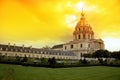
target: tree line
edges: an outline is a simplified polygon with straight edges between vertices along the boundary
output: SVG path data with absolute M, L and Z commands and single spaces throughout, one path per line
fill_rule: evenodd
M 76 59 L 75 60 L 67 59 L 56 59 L 55 57 L 51 58 L 31 58 L 26 56 L 22 57 L 16 56 L 10 56 L 0 55 L 0 63 L 14 64 L 27 66 L 31 66 L 46 67 L 73 67 L 86 66 L 90 66 L 103 65 L 118 66 L 120 66 L 120 51 L 111 52 L 107 50 L 98 50 L 93 53 L 83 54 L 81 59 L 80 60 Z M 85 58 L 98 58 L 94 60 L 95 59 L 88 60 Z M 110 58 L 114 58 L 115 59 L 110 59 Z M 103 59 L 104 58 L 106 59 Z
M 91 55 L 90 53 L 84 54 L 83 53 L 82 57 L 87 58 L 112 58 L 119 59 L 120 61 L 120 51 L 117 51 L 111 52 L 107 50 L 98 50 L 93 53 Z

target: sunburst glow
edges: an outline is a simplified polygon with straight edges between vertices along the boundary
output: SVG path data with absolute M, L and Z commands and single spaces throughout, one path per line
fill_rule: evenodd
M 76 5 L 75 3 L 75 7 L 77 11 L 82 11 L 84 7 L 85 7 L 83 2 L 78 2 Z
M 67 41 L 72 40 L 72 35 L 75 25 L 80 18 L 80 14 L 82 10 L 82 7 L 85 14 L 85 16 L 88 22 L 91 26 L 93 29 L 95 33 L 95 37 L 99 38 L 103 38 L 105 42 L 106 48 L 112 51 L 115 50 L 120 50 L 120 46 L 118 46 L 118 45 L 120 41 L 120 15 L 119 17 L 120 9 L 120 1 L 118 0 L 109 0 L 109 4 L 107 0 L 103 0 L 105 1 L 99 0 L 50 0 L 0 0 L 0 43 L 4 43 L 6 44 L 10 42 L 13 44 L 15 43 L 18 44 L 33 45 L 33 47 L 41 47 L 46 45 L 51 46 L 58 43 L 63 43 Z M 110 37 L 109 40 L 105 38 Z

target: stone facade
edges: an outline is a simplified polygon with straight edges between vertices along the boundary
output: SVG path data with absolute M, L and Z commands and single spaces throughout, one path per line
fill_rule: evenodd
M 38 58 L 50 58 L 55 57 L 57 59 L 81 59 L 82 55 L 82 54 L 91 53 L 92 53 L 97 50 L 104 49 L 104 43 L 102 39 L 94 39 L 94 33 L 91 26 L 88 24 L 86 20 L 83 11 L 81 14 L 81 17 L 77 24 L 75 28 L 75 31 L 73 33 L 73 41 L 71 41 L 67 43 L 63 44 L 55 45 L 50 49 L 46 49 L 32 48 L 32 46 L 28 47 L 24 47 L 24 45 L 20 46 L 16 46 L 14 43 L 14 45 L 10 45 L 10 43 L 7 45 L 0 44 L 0 55 L 9 56 L 16 56 L 23 57 L 27 56 L 25 57 Z
M 76 57 L 73 52 L 69 51 L 54 50 L 52 49 L 46 49 L 32 48 L 31 46 L 29 47 L 19 46 L 7 44 L 9 45 L 6 45 L 0 44 L 0 55 L 5 56 L 16 56 L 23 57 L 27 56 L 25 57 L 36 58 L 50 58 L 55 57 L 57 59 L 76 59 Z
M 57 48 L 56 46 L 56 49 L 62 49 L 64 51 L 73 51 L 77 58 L 78 59 L 80 59 L 82 55 L 82 54 L 91 53 L 92 53 L 97 50 L 104 49 L 104 43 L 102 39 L 94 39 L 94 33 L 91 26 L 88 24 L 86 20 L 83 12 L 81 13 L 81 17 L 77 24 L 73 33 L 73 41 L 71 41 L 62 45 L 64 46 L 60 48 L 61 47 Z

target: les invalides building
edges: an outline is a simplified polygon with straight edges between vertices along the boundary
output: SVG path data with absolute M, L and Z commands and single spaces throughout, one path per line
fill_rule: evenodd
M 97 50 L 104 49 L 104 43 L 102 39 L 94 39 L 94 33 L 91 26 L 88 24 L 86 20 L 83 12 L 81 13 L 81 17 L 75 28 L 74 32 L 73 33 L 73 41 L 71 41 L 67 43 L 53 46 L 52 48 L 47 48 L 43 49 L 39 48 L 32 48 L 32 46 L 28 47 L 26 47 L 23 45 L 21 46 L 11 45 L 9 42 L 8 45 L 2 44 L 0 44 L 0 56 L 8 56 L 8 57 L 12 56 L 17 57 L 17 56 L 21 57 L 38 58 L 50 58 L 55 57 L 57 59 L 81 59 L 83 54 L 92 53 L 96 51 Z
M 93 31 L 91 26 L 87 23 L 84 13 L 82 11 L 81 16 L 81 18 L 80 19 L 76 25 L 75 29 L 73 33 L 73 41 L 71 41 L 67 43 L 59 45 L 57 45 L 53 46 L 53 49 L 58 50 L 69 51 L 73 51 L 76 56 L 77 59 L 80 59 L 82 55 L 88 53 L 92 53 L 96 51 L 97 50 L 104 49 L 104 43 L 102 39 L 94 39 L 94 31 Z

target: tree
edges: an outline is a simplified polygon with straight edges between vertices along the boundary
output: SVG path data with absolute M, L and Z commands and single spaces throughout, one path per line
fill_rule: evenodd
M 47 62 L 48 62 L 46 58 L 42 58 L 40 60 L 42 65 L 43 64 L 47 64 Z
M 54 56 L 52 59 L 52 64 L 55 65 L 56 64 L 56 60 Z
M 98 50 L 92 54 L 93 57 L 98 58 L 102 58 L 102 57 L 106 58 L 110 57 L 110 52 L 106 50 Z
M 17 56 L 16 57 L 16 62 L 21 62 L 21 57 Z
M 56 60 L 54 56 L 52 59 L 50 57 L 48 60 L 49 65 L 55 65 L 56 64 Z
M 2 60 L 2 56 L 0 52 L 0 62 Z
M 92 54 L 88 54 L 90 53 L 86 54 L 83 54 L 83 57 L 87 58 L 91 58 L 92 56 Z
M 27 62 L 28 60 L 28 59 L 25 55 L 25 58 L 24 56 L 22 62 Z
M 102 58 L 99 58 L 98 60 L 100 64 L 104 64 L 102 63 L 104 62 Z
M 103 53 L 102 54 L 104 58 L 109 58 L 110 56 L 110 52 L 107 50 L 103 50 Z
M 120 51 L 114 51 L 116 52 L 112 52 L 111 55 L 112 58 L 115 58 L 120 60 Z
M 83 64 L 87 64 L 87 60 L 84 58 L 82 61 Z

